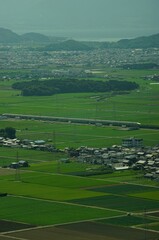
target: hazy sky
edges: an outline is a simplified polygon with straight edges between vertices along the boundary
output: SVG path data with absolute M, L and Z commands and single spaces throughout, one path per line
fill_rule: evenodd
M 100 38 L 133 37 L 145 35 L 149 35 L 155 33 L 159 33 L 159 0 L 0 0 L 0 27 L 8 28 L 18 33 L 22 33 L 34 31 L 50 35 L 59 35 L 85 38 L 89 37 Z

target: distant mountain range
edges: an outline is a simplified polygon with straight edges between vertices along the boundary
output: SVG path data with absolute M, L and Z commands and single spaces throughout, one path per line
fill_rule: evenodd
M 129 48 L 159 48 L 159 34 L 154 34 L 156 35 L 153 35 L 145 37 L 140 37 L 133 39 L 123 39 L 117 42 L 116 45 L 120 47 L 121 48 L 126 48 L 124 47 Z
M 8 29 L 2 28 L 0 28 L 0 43 L 6 44 L 9 43 L 45 43 L 58 42 L 66 39 L 67 38 L 59 37 L 49 37 L 39 33 L 33 33 L 35 32 L 28 33 L 21 35 L 19 35 Z
M 0 28 L 0 43 L 4 44 L 13 43 L 11 44 L 22 43 L 41 43 L 45 44 L 44 50 L 57 51 L 63 50 L 72 51 L 88 51 L 94 49 L 118 48 L 159 48 L 159 34 L 157 34 L 145 37 L 140 37 L 132 39 L 123 39 L 116 42 L 91 42 L 87 41 L 87 42 L 71 40 L 63 37 L 49 37 L 39 33 L 28 33 L 21 35 L 19 35 L 8 29 Z

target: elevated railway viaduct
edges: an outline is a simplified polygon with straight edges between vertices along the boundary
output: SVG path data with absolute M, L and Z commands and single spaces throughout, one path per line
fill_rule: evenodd
M 81 118 L 76 118 L 60 117 L 44 116 L 32 115 L 14 114 L 5 113 L 0 116 L 8 118 L 13 118 L 33 120 L 49 121 L 56 122 L 65 122 L 81 124 L 86 124 L 101 125 L 105 125 L 110 126 L 108 125 L 117 126 L 123 126 L 127 127 L 140 128 L 141 124 L 137 122 L 122 121 L 106 120 L 89 119 Z

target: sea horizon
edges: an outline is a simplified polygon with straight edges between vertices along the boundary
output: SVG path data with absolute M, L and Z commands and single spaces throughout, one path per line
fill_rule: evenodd
M 19 34 L 23 34 L 33 32 L 42 34 L 46 36 L 55 37 L 61 37 L 69 39 L 73 39 L 79 41 L 91 41 L 106 42 L 104 41 L 111 42 L 116 42 L 122 39 L 130 39 L 144 36 L 148 36 L 159 33 L 159 29 L 136 29 L 136 28 L 132 30 L 128 29 L 62 29 L 42 28 L 29 28 L 25 27 L 27 28 L 9 29 Z

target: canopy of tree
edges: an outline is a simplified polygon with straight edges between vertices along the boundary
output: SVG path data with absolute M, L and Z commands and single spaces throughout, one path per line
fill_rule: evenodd
M 21 90 L 23 96 L 47 96 L 60 93 L 72 93 L 93 92 L 102 92 L 121 91 L 128 91 L 133 90 L 139 87 L 138 83 L 133 82 L 123 81 L 111 80 L 106 82 L 102 81 L 81 80 L 73 79 L 75 80 L 65 79 L 52 79 L 54 80 L 40 81 L 36 80 L 27 82 L 17 82 L 11 86 L 15 89 Z
M 5 129 L 0 129 L 0 137 L 8 138 L 12 139 L 16 138 L 16 130 L 14 128 L 10 127 L 6 127 Z

